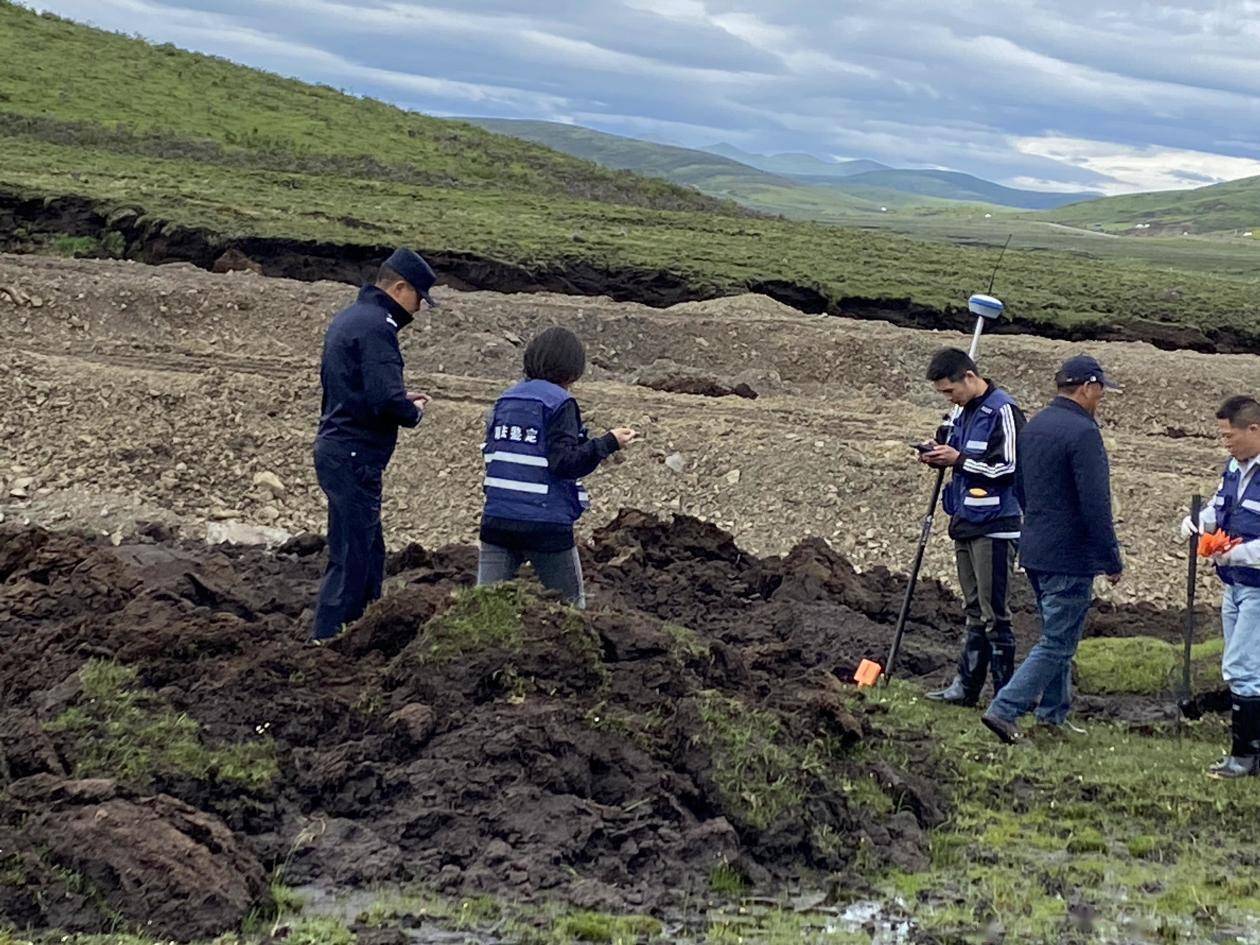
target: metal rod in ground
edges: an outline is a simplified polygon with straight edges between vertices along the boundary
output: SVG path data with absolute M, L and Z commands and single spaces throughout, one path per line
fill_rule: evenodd
M 936 509 L 943 486 L 945 469 L 938 469 L 935 482 L 927 512 L 923 519 L 918 544 L 897 621 L 893 639 L 884 669 L 883 677 L 886 682 L 892 677 L 907 623 L 917 580 L 931 533 Z
M 1195 626 L 1194 610 L 1197 586 L 1197 534 L 1192 533 L 1188 540 L 1188 554 L 1187 601 L 1185 619 L 1181 713 L 1189 716 L 1193 712 L 1191 672 L 1192 650 Z M 1192 497 L 1190 519 L 1193 524 L 1198 527 L 1202 504 L 1202 497 L 1197 494 Z

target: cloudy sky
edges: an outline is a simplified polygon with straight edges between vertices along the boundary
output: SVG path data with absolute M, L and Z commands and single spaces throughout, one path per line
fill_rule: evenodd
M 801 151 L 840 158 L 870 158 L 899 166 L 934 166 L 962 170 L 1015 186 L 1058 190 L 1095 189 L 1110 193 L 1193 186 L 1260 173 L 1260 0 L 1184 0 L 1176 4 L 1110 0 L 863 0 L 431 0 L 40 0 L 30 5 L 106 28 L 141 35 L 434 114 L 537 118 L 578 123 L 606 131 L 690 146 L 726 141 L 755 152 Z

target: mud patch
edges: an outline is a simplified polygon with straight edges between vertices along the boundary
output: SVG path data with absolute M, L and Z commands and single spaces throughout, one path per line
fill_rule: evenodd
M 643 912 L 711 893 L 711 877 L 726 874 L 768 889 L 819 876 L 854 878 L 871 867 L 922 868 L 928 861 L 927 831 L 948 814 L 949 802 L 929 768 L 907 772 L 855 749 L 876 735 L 881 721 L 850 698 L 844 668 L 885 651 L 902 586 L 887 570 L 860 573 L 822 541 L 804 542 L 786 556 L 762 559 L 744 553 L 727 533 L 687 516 L 668 522 L 627 510 L 584 549 L 593 609 L 575 613 L 524 584 L 471 590 L 473 549 L 408 547 L 390 557 L 389 594 L 332 647 L 306 647 L 304 615 L 314 596 L 323 558 L 312 540 L 279 553 L 154 541 L 113 546 L 104 538 L 0 527 L 0 645 L 8 657 L 0 668 L 0 847 L 42 853 L 0 867 L 0 916 L 24 927 L 106 930 L 166 916 L 162 902 L 193 902 L 197 918 L 162 933 L 178 937 L 224 930 L 267 902 L 262 877 L 281 867 L 285 881 L 333 888 L 402 882 L 453 894 L 490 893 L 525 901 L 557 898 L 580 908 Z M 956 602 L 940 584 L 926 584 L 917 599 L 903 664 L 911 674 L 942 672 L 954 658 Z M 188 871 L 165 863 L 161 851 L 186 858 L 208 880 L 199 899 L 182 890 Z M 143 822 L 158 826 L 132 844 L 126 831 Z

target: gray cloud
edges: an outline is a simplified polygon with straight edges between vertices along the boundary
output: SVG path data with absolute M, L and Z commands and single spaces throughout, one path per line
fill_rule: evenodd
M 1187 0 L 1166 4 L 1112 0 L 964 0 L 929 10 L 921 0 L 886 0 L 881 4 L 792 0 L 609 0 L 598 5 L 580 0 L 306 0 L 40 0 L 39 8 L 391 101 L 431 113 L 550 118 L 697 147 L 723 139 L 760 151 L 800 150 L 909 165 L 950 167 L 1009 182 L 1068 188 L 1099 187 L 1112 192 L 1195 184 L 1260 172 L 1260 147 L 1253 129 L 1260 123 L 1260 5 L 1254 0 Z

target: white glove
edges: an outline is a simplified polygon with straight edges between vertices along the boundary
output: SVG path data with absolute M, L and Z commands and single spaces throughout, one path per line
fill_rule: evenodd
M 1180 527 L 1180 537 L 1182 541 L 1188 541 L 1192 536 L 1201 534 L 1201 529 L 1198 523 L 1193 520 L 1191 516 L 1186 516 L 1182 521 Z

